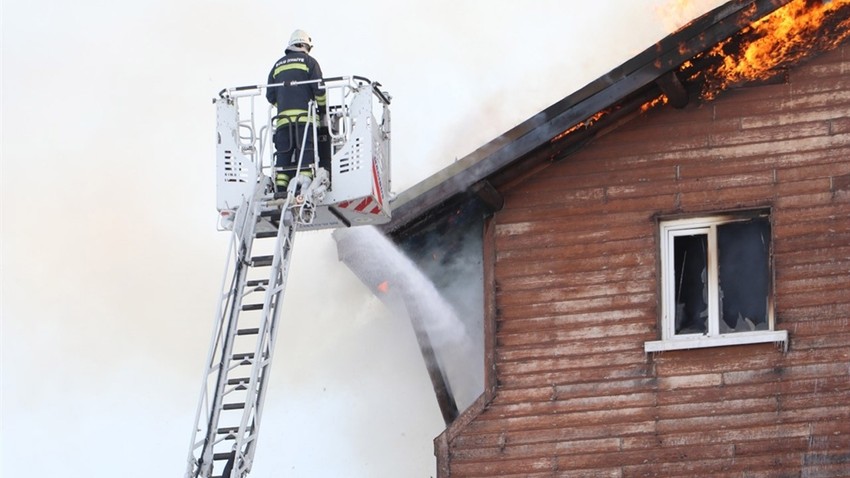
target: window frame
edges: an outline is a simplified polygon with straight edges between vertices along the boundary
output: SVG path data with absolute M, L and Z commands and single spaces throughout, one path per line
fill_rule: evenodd
M 645 352 L 659 352 L 663 351 L 760 343 L 781 343 L 786 351 L 788 344 L 788 330 L 775 330 L 774 300 L 767 300 L 767 330 L 744 331 L 724 334 L 720 333 L 718 248 L 717 227 L 724 224 L 747 221 L 756 218 L 766 218 L 770 221 L 770 212 L 763 210 L 708 215 L 696 217 L 663 219 L 658 220 L 660 265 L 660 282 L 659 295 L 661 340 L 649 341 L 645 342 Z M 676 237 L 703 234 L 707 235 L 706 270 L 708 287 L 707 300 L 708 306 L 707 331 L 703 333 L 676 335 L 675 330 L 675 270 L 673 242 Z M 768 297 L 772 298 L 774 292 L 772 284 L 773 270 L 772 241 L 768 254 Z M 771 237 L 773 228 L 771 222 Z

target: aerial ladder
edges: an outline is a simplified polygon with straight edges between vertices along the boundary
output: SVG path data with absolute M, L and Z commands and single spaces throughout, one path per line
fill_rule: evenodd
M 250 472 L 255 454 L 276 339 L 283 309 L 282 304 L 296 232 L 385 223 L 390 220 L 390 97 L 378 83 L 355 75 L 311 81 L 237 87 L 222 90 L 214 101 L 217 111 L 217 205 L 220 230 L 232 231 L 226 268 L 206 362 L 185 478 L 244 478 Z M 316 104 L 309 104 L 307 123 L 317 139 L 313 158 L 298 157 L 298 170 L 286 191 L 274 191 L 273 123 L 275 111 L 265 101 L 264 91 L 270 87 L 316 83 L 325 91 L 328 99 L 327 118 L 317 118 Z M 330 162 L 319 160 L 319 150 L 330 152 Z M 310 170 L 313 180 L 299 172 Z

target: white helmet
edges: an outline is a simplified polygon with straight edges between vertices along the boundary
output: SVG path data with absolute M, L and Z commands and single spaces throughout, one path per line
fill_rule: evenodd
M 301 51 L 308 52 L 312 49 L 313 45 L 312 40 L 309 34 L 302 30 L 298 29 L 293 32 L 288 43 L 287 50 L 297 50 Z

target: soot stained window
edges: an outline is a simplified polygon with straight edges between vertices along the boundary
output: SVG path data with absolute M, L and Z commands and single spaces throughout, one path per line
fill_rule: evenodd
M 768 213 L 761 211 L 665 221 L 660 222 L 661 275 L 662 279 L 661 320 L 662 340 L 645 343 L 645 350 L 651 351 L 763 342 L 787 342 L 787 331 L 774 332 L 771 287 L 771 227 Z

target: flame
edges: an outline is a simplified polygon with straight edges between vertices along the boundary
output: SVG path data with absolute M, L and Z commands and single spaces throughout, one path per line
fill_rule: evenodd
M 690 83 L 704 77 L 701 97 L 706 100 L 713 100 L 719 92 L 733 85 L 743 82 L 770 78 L 776 74 L 777 70 L 791 65 L 809 54 L 833 49 L 850 37 L 850 0 L 793 0 L 773 12 L 743 27 L 740 33 L 723 41 L 710 50 L 684 62 L 678 69 L 680 76 Z M 552 144 L 580 129 L 589 127 L 614 109 L 601 111 L 569 128 L 551 139 Z M 666 6 L 668 20 L 673 18 L 693 7 L 691 0 L 670 0 Z M 640 112 L 643 113 L 659 105 L 667 104 L 669 100 L 664 93 L 640 106 Z M 757 13 L 756 5 L 752 3 L 742 17 L 751 18 Z M 679 53 L 686 53 L 687 45 L 679 44 Z M 659 68 L 663 66 L 659 57 L 654 65 Z
M 660 104 L 667 104 L 669 100 L 667 96 L 663 93 L 658 97 L 653 99 L 643 104 L 640 108 L 640 112 L 643 113 L 651 109 Z
M 735 44 L 732 37 L 720 43 L 708 52 L 708 56 L 721 58 L 723 62 L 706 72 L 707 81 L 703 93 L 704 98 L 711 100 L 720 91 L 737 83 L 767 78 L 773 74 L 777 68 L 792 64 L 813 51 L 823 51 L 834 48 L 850 36 L 850 19 L 843 10 L 841 15 L 835 14 L 850 5 L 850 0 L 834 0 L 826 2 L 807 0 L 794 0 L 770 14 L 752 23 L 741 31 L 740 38 L 745 40 Z
M 589 118 L 581 122 L 580 122 L 551 139 L 550 142 L 552 143 L 556 142 L 561 139 L 573 132 L 582 128 L 588 128 L 596 122 L 602 117 L 607 114 L 608 114 L 608 110 L 605 110 L 598 112 Z
M 389 282 L 385 280 L 377 285 L 377 290 L 383 293 L 387 293 L 389 288 Z

